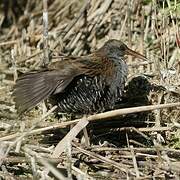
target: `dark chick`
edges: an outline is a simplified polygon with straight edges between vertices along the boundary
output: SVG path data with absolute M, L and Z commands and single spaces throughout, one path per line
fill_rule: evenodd
M 45 99 L 52 99 L 58 106 L 60 112 L 80 114 L 88 114 L 96 112 L 100 112 L 114 108 L 115 102 L 121 98 L 128 71 L 124 56 L 129 55 L 146 60 L 148 60 L 143 55 L 131 50 L 123 43 L 117 40 L 109 40 L 99 49 L 90 55 L 78 57 L 69 57 L 62 61 L 53 62 L 48 66 L 47 70 L 36 72 L 30 72 L 25 74 L 18 79 L 15 86 L 15 90 L 13 94 L 17 108 L 20 113 L 29 110 Z

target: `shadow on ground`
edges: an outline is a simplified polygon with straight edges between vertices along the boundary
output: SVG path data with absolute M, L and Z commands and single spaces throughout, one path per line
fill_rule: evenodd
M 100 142 L 105 142 L 119 147 L 126 146 L 127 144 L 127 139 L 134 143 L 134 144 L 138 145 L 138 143 L 150 143 L 139 134 L 134 128 L 138 128 L 150 126 L 149 121 L 154 121 L 154 117 L 152 112 L 143 112 L 139 113 L 135 113 L 126 115 L 111 119 L 110 121 L 104 121 L 91 123 L 91 141 L 96 144 Z M 117 102 L 116 107 L 116 109 L 124 108 L 141 106 L 150 105 L 151 103 L 148 98 L 151 89 L 151 85 L 147 78 L 143 76 L 138 76 L 131 79 L 128 84 L 125 88 L 125 93 L 121 101 Z

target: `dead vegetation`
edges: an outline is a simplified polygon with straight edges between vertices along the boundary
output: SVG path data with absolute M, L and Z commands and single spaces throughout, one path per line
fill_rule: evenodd
M 48 0 L 48 40 L 47 35 L 47 29 L 43 29 L 43 3 L 47 1 L 37 0 L 9 0 L 0 2 L 0 120 L 0 135 L 0 175 L 1 179 L 51 179 L 55 178 L 61 179 L 180 179 L 180 123 L 180 49 L 180 34 L 179 30 L 180 22 L 180 3 L 176 1 L 161 1 L 155 0 L 151 1 L 131 0 L 126 1 L 120 0 Z M 123 100 L 117 104 L 117 110 L 95 115 L 88 117 L 79 117 L 77 118 L 62 114 L 57 118 L 53 113 L 56 107 L 46 110 L 44 104 L 20 117 L 17 115 L 11 95 L 15 81 L 20 73 L 40 68 L 45 61 L 61 59 L 65 55 L 84 55 L 99 47 L 107 40 L 112 38 L 120 39 L 133 49 L 147 56 L 149 60 L 148 64 L 128 57 L 127 62 L 129 66 L 129 76 Z

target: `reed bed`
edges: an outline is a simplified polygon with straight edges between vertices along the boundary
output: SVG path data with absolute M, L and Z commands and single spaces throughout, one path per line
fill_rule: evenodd
M 0 179 L 75 179 L 82 180 L 107 179 L 180 179 L 180 75 L 180 4 L 177 0 L 172 1 L 168 0 L 163 1 L 157 0 L 147 1 L 135 0 L 56 0 L 9 0 L 0 2 L 0 124 Z M 145 55 L 150 61 L 144 62 L 128 57 L 126 61 L 129 67 L 129 73 L 124 94 L 124 101 L 119 103 L 115 110 L 89 116 L 77 117 L 61 113 L 57 118 L 55 113 L 57 107 L 55 106 L 47 110 L 43 102 L 29 112 L 21 116 L 17 114 L 12 96 L 13 87 L 18 76 L 22 73 L 40 69 L 42 65 L 54 60 L 63 60 L 63 56 L 73 55 L 77 56 L 86 55 L 98 48 L 106 41 L 111 38 L 122 40 L 131 48 Z

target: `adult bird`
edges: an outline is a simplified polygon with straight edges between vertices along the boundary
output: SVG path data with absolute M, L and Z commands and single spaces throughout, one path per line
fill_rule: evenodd
M 106 110 L 113 109 L 115 102 L 121 98 L 128 72 L 127 66 L 125 60 L 125 55 L 130 55 L 147 61 L 146 57 L 130 49 L 122 42 L 118 40 L 113 39 L 107 41 L 101 48 L 86 56 L 74 57 L 69 56 L 60 61 L 53 62 L 48 65 L 47 69 L 40 71 L 35 71 L 26 73 L 17 79 L 14 92 L 13 94 L 16 106 L 19 112 L 22 113 L 33 108 L 40 102 L 47 99 L 53 100 L 58 106 L 60 112 L 79 114 L 89 114 L 97 112 L 101 112 Z

